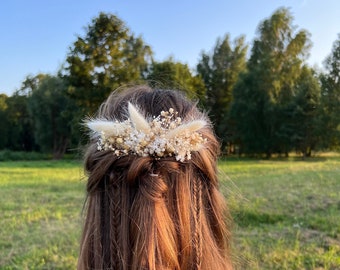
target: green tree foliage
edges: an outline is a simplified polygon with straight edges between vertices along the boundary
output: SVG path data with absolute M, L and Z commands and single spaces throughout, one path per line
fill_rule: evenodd
M 232 45 L 231 44 L 229 35 L 227 35 L 222 39 L 218 39 L 211 55 L 203 52 L 200 60 L 197 66 L 197 71 L 203 79 L 206 87 L 206 105 L 210 113 L 210 116 L 215 126 L 218 135 L 226 143 L 230 138 L 230 131 L 228 118 L 230 106 L 233 99 L 232 92 L 240 73 L 245 71 L 246 65 L 246 58 L 247 48 L 244 36 L 235 39 Z
M 291 147 L 300 152 L 305 156 L 311 156 L 311 151 L 316 149 L 316 147 L 320 140 L 318 133 L 319 114 L 321 90 L 319 82 L 314 72 L 308 67 L 304 66 L 299 77 L 296 82 L 291 100 L 291 105 L 287 105 L 285 109 L 288 114 L 282 113 L 280 114 L 286 116 L 282 119 L 286 121 L 286 123 L 281 125 L 282 128 L 292 127 L 287 133 L 290 139 L 289 143 Z M 278 133 L 279 135 L 286 133 L 283 131 Z M 289 149 L 288 145 L 285 145 L 285 149 Z
M 18 94 L 23 95 L 28 97 L 32 95 L 33 91 L 35 91 L 39 86 L 41 82 L 46 76 L 46 74 L 40 73 L 34 76 L 30 75 L 26 77 L 22 84 L 20 88 L 17 92 Z
M 71 133 L 72 113 L 73 102 L 70 99 L 66 94 L 66 83 L 59 77 L 45 75 L 39 82 L 29 99 L 29 110 L 31 118 L 34 120 L 34 131 L 35 141 L 43 152 L 52 152 L 55 159 L 61 158 L 70 144 Z
M 289 146 L 287 141 L 291 135 L 288 130 L 291 128 L 291 119 L 293 112 L 287 113 L 289 106 L 292 106 L 297 84 L 302 72 L 302 67 L 310 46 L 309 35 L 306 31 L 302 30 L 295 32 L 296 28 L 292 24 L 293 18 L 288 9 L 282 8 L 274 13 L 270 18 L 265 20 L 259 25 L 258 32 L 258 38 L 255 39 L 252 49 L 250 58 L 247 65 L 248 69 L 247 73 L 242 76 L 240 81 L 234 90 L 234 101 L 231 111 L 231 116 L 236 123 L 236 127 L 238 138 L 242 143 L 242 147 L 243 151 L 251 153 L 266 153 L 268 157 L 274 152 L 283 152 L 287 153 Z
M 29 114 L 28 107 L 28 101 L 29 97 L 25 95 L 20 94 L 20 91 L 16 91 L 14 94 L 6 99 L 7 108 L 6 110 L 7 132 L 7 139 L 6 148 L 13 150 L 22 151 L 31 151 L 37 149 L 34 141 L 33 126 L 33 121 Z
M 0 120 L 1 118 L 0 125 L 0 149 L 4 149 L 7 145 L 8 138 L 9 132 L 9 124 L 7 116 L 7 109 L 8 107 L 7 102 L 8 96 L 4 94 L 0 94 Z
M 240 146 L 241 153 L 259 154 L 286 153 L 295 149 L 307 156 L 322 143 L 323 149 L 340 148 L 340 35 L 335 42 L 331 53 L 325 61 L 326 72 L 318 76 L 304 63 L 310 47 L 309 33 L 293 25 L 293 17 L 288 9 L 280 8 L 269 18 L 260 23 L 257 36 L 253 43 L 249 60 L 246 62 L 247 47 L 243 35 L 231 42 L 229 35 L 217 40 L 211 53 L 202 52 L 195 74 L 189 69 L 188 65 L 175 61 L 171 58 L 162 62 L 153 62 L 151 48 L 145 44 L 141 37 L 135 37 L 119 18 L 111 14 L 100 13 L 86 28 L 86 32 L 73 43 L 67 56 L 65 67 L 55 76 L 41 74 L 26 77 L 21 88 L 11 96 L 0 94 L 0 117 L 2 121 L 0 125 L 0 149 L 52 152 L 55 158 L 60 158 L 65 152 L 67 147 L 76 145 L 82 138 L 81 120 L 87 115 L 92 115 L 110 92 L 123 85 L 147 80 L 151 86 L 184 90 L 190 98 L 198 99 L 201 105 L 207 109 L 215 126 L 217 134 L 230 151 L 236 145 Z
M 340 147 L 340 33 L 338 39 L 334 42 L 332 52 L 325 60 L 325 66 L 327 73 L 320 76 L 322 88 L 321 102 L 322 106 L 322 121 L 320 121 L 320 132 L 322 136 L 323 146 L 329 148 L 335 149 Z
M 150 85 L 156 87 L 160 86 L 160 87 L 172 89 L 177 89 L 185 91 L 188 97 L 190 98 L 199 100 L 200 104 L 204 105 L 205 101 L 205 89 L 203 81 L 199 75 L 193 75 L 188 66 L 179 62 L 174 62 L 171 58 L 162 62 L 153 62 L 146 77 Z
M 21 86 L 12 96 L 8 97 L 4 95 L 1 95 L 0 102 L 0 116 L 3 120 L 0 128 L 1 138 L 0 149 L 8 148 L 7 149 L 22 151 L 29 151 L 36 150 L 36 146 L 34 138 L 33 125 L 33 118 L 29 116 L 28 102 L 33 92 L 38 86 L 40 81 L 44 78 L 45 74 L 39 74 L 35 76 L 30 75 L 26 77 Z
M 114 15 L 110 14 L 100 13 L 99 16 L 93 19 L 91 24 L 87 27 L 85 36 L 79 36 L 71 48 L 66 60 L 67 64 L 65 70 L 69 86 L 68 94 L 74 98 L 82 111 L 82 116 L 85 113 L 94 113 L 100 104 L 108 95 L 113 90 L 124 84 L 141 79 L 151 58 L 151 50 L 149 46 L 145 45 L 141 37 L 135 37 L 121 20 Z

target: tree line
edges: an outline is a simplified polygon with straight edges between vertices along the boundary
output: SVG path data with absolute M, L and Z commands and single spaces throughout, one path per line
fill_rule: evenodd
M 57 74 L 41 74 L 26 77 L 21 87 L 10 96 L 0 93 L 0 148 L 19 151 L 39 151 L 53 154 L 53 158 L 60 158 L 67 152 L 86 142 L 82 121 L 87 116 L 93 114 L 109 93 L 123 85 L 146 83 L 154 87 L 170 88 L 183 90 L 191 99 L 196 99 L 201 107 L 208 112 L 225 153 L 232 154 L 265 155 L 269 158 L 273 153 L 286 155 L 293 150 L 308 156 L 314 150 L 340 149 L 340 34 L 335 41 L 331 52 L 325 60 L 323 72 L 313 69 L 306 62 L 311 45 L 310 34 L 305 30 L 298 30 L 293 24 L 293 17 L 288 9 L 280 8 L 259 24 L 256 36 L 250 49 L 243 35 L 232 40 L 228 34 L 218 39 L 210 52 L 202 52 L 195 70 L 191 70 L 187 65 L 170 58 L 161 62 L 154 61 L 151 49 L 140 36 L 135 36 L 117 16 L 101 12 L 87 27 L 85 35 L 79 36 L 69 49 L 64 65 Z

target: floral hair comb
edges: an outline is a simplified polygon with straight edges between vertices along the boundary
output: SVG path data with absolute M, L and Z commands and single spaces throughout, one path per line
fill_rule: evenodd
M 198 131 L 207 125 L 206 120 L 195 120 L 183 123 L 181 118 L 176 116 L 178 113 L 171 108 L 167 111 L 162 111 L 160 115 L 149 119 L 150 121 L 141 114 L 134 105 L 128 102 L 128 119 L 121 122 L 113 120 L 99 119 L 90 119 L 86 121 L 86 124 L 92 132 L 92 136 L 96 139 L 98 139 L 97 146 L 98 151 L 104 151 L 111 150 L 117 156 L 122 156 L 130 154 L 134 154 L 140 156 L 153 156 L 157 158 L 173 156 L 179 161 L 183 162 L 191 159 L 191 152 L 200 150 L 206 141 Z

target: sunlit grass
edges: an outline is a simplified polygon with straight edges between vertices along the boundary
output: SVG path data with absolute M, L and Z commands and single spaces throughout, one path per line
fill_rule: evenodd
M 299 158 L 266 160 L 244 159 L 233 158 L 220 161 L 219 166 L 222 191 L 226 197 L 234 220 L 234 241 L 233 248 L 237 269 L 329 269 L 339 269 L 340 261 L 340 157 L 335 155 L 327 155 L 303 161 Z M 81 214 L 84 198 L 85 181 L 80 163 L 68 161 L 34 161 L 30 162 L 0 162 L 0 269 L 75 269 L 78 252 L 81 226 Z
M 84 194 L 84 185 L 82 173 L 79 163 L 71 162 L 54 162 L 45 161 L 41 162 L 8 162 L 0 163 L 0 209 L 1 213 L 0 226 L 1 230 L 0 241 L 0 269 L 75 269 L 81 224 L 81 212 Z
M 228 200 L 229 205 L 235 223 L 234 234 L 234 251 L 238 264 L 238 269 L 340 269 L 340 157 L 322 157 L 305 160 L 227 160 L 220 162 L 221 176 L 223 183 L 221 187 Z

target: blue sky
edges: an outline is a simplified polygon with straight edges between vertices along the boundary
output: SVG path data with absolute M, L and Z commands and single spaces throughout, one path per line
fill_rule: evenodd
M 294 18 L 294 23 L 300 29 L 305 29 L 310 32 L 313 45 L 308 62 L 312 66 L 316 65 L 321 68 L 323 60 L 331 53 L 332 45 L 340 31 L 340 0 L 288 0 L 284 1 L 274 0 L 192 0 L 105 0 L 11 0 L 0 2 L 0 93 L 10 94 L 20 87 L 21 83 L 27 75 L 35 75 L 40 72 L 55 74 L 65 61 L 68 50 L 78 35 L 84 34 L 84 28 L 101 11 L 115 14 L 124 21 L 134 34 L 142 36 L 145 42 L 151 46 L 156 60 L 161 61 L 171 56 L 176 60 L 186 63 L 191 67 L 195 68 L 202 50 L 209 51 L 213 48 L 217 38 L 229 33 L 232 39 L 242 34 L 246 35 L 246 41 L 250 44 L 255 36 L 257 27 L 261 21 L 267 18 L 278 8 L 283 6 L 290 8 Z

